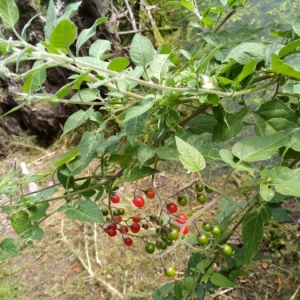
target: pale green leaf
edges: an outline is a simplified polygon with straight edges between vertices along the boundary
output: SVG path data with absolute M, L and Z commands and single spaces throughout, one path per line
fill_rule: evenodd
M 152 145 L 143 145 L 145 146 L 141 146 L 138 151 L 138 161 L 140 162 L 140 166 L 144 166 L 142 165 L 148 160 L 155 156 L 156 152 L 156 147 Z
M 157 149 L 156 153 L 159 158 L 163 160 L 170 160 L 179 161 L 180 159 L 180 155 L 177 149 L 169 147 L 161 147 Z
M 168 60 L 169 54 L 155 54 L 155 55 L 149 66 L 150 71 L 152 76 L 158 80 L 160 83 L 161 81 L 161 79 L 165 76 L 168 66 L 167 61 L 168 63 Z
M 265 136 L 259 136 L 261 137 L 253 136 L 247 137 L 243 139 L 237 143 L 232 147 L 232 154 L 238 158 L 242 161 L 249 162 L 260 161 L 270 159 L 279 148 L 285 146 L 289 139 L 288 137 L 284 135 L 279 133 L 274 133 L 276 134 L 272 134 Z
M 57 168 L 65 164 L 70 161 L 75 157 L 78 155 L 79 155 L 80 151 L 78 147 L 71 149 L 67 152 L 59 156 L 56 161 L 55 161 L 53 165 Z
M 43 218 L 44 217 L 49 206 L 49 204 L 48 202 L 44 202 L 42 203 L 38 203 L 33 206 L 27 209 L 31 212 L 30 218 L 32 222 L 36 222 Z
M 278 55 L 279 57 L 280 58 L 281 58 L 287 55 L 300 46 L 300 39 L 296 40 L 295 40 L 286 45 L 282 48 L 281 49 Z
M 253 60 L 244 65 L 242 72 L 238 75 L 238 77 L 234 80 L 233 85 L 236 87 L 247 77 L 255 72 L 256 68 L 257 61 Z
M 36 60 L 32 67 L 32 69 L 38 70 L 32 76 L 32 84 L 33 84 L 39 87 L 45 82 L 46 78 L 46 69 L 43 68 L 45 64 L 43 60 Z M 42 69 L 38 68 L 41 67 L 42 67 Z
M 101 59 L 101 58 L 107 51 L 111 51 L 111 45 L 110 41 L 104 40 L 99 39 L 92 44 L 89 49 L 89 55 L 96 58 Z
M 70 98 L 70 101 L 85 102 L 90 102 L 96 100 L 98 96 L 99 90 L 95 88 L 93 89 L 85 88 L 87 89 L 80 90 L 76 93 Z
M 93 114 L 93 110 L 92 109 L 88 109 L 87 111 L 80 110 L 75 113 L 68 118 L 64 126 L 64 128 L 61 138 L 69 132 L 81 125 Z
M 53 2 L 53 0 L 50 0 L 48 6 L 46 16 L 46 23 L 44 27 L 45 40 L 48 44 L 50 41 L 51 32 L 53 31 L 55 20 L 56 22 L 56 11 L 55 6 Z
M 210 281 L 215 285 L 221 287 L 230 287 L 236 285 L 226 277 L 223 275 L 219 273 L 213 273 L 210 278 Z
M 139 34 L 136 34 L 133 39 L 131 44 L 130 51 L 130 57 L 135 64 L 135 65 L 144 67 L 144 68 L 153 60 L 154 54 L 154 48 L 151 42 L 145 37 Z
M 175 137 L 177 149 L 180 154 L 180 160 L 184 168 L 191 172 L 198 172 L 203 169 L 205 168 L 205 162 L 204 158 L 200 152 L 194 147 L 187 143 L 183 140 L 177 137 Z
M 300 72 L 288 64 L 279 59 L 279 57 L 275 54 L 273 53 L 271 56 L 272 63 L 272 67 L 269 71 L 274 72 L 291 77 L 298 79 L 300 79 Z
M 272 182 L 269 184 L 271 185 L 275 188 L 277 192 L 283 195 L 291 196 L 300 197 L 300 173 L 294 170 L 292 170 L 286 167 L 275 167 L 271 172 L 271 176 Z
M 10 172 L 0 179 L 0 189 L 7 184 L 10 180 L 14 178 L 16 174 L 16 166 L 15 164 L 13 170 L 10 171 Z
M 291 148 L 296 151 L 300 152 L 300 130 L 297 130 L 292 136 L 290 141 L 288 145 L 289 148 Z
M 14 0 L 1 0 L 0 3 L 0 17 L 2 20 L 2 21 L 4 28 L 9 29 L 13 28 L 16 23 L 18 22 L 19 18 L 19 11 L 17 6 Z
M 87 29 L 83 29 L 80 33 L 77 39 L 76 44 L 76 56 L 80 55 L 79 54 L 79 51 L 83 44 L 96 34 L 96 30 L 97 26 L 101 24 L 108 19 L 104 17 L 103 18 L 99 18 L 94 22 L 93 26 Z
M 80 151 L 82 165 L 87 166 L 90 162 L 97 151 L 97 149 L 102 140 L 102 132 L 99 130 L 95 131 L 91 131 L 93 132 L 86 131 L 83 135 L 81 139 L 79 147 Z
M 293 30 L 299 37 L 300 35 L 300 16 L 298 16 L 295 20 L 292 25 Z
M 128 109 L 127 111 L 123 122 L 125 123 L 131 120 L 132 119 L 137 117 L 149 111 L 149 110 L 153 105 L 154 103 L 152 98 L 151 97 L 142 101 L 139 106 L 134 106 Z
M 181 0 L 180 3 L 183 7 L 187 8 L 192 10 L 195 9 L 194 5 L 189 1 L 185 0 Z
M 102 212 L 96 203 L 88 199 L 86 200 L 79 200 L 75 202 L 73 207 L 71 207 L 67 210 L 65 212 L 66 215 L 69 219 L 76 220 L 83 222 L 100 223 L 104 223 Z

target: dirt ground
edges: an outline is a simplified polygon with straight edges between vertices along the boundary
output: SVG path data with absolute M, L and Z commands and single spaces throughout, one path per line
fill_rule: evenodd
M 40 241 L 35 242 L 33 246 L 24 245 L 19 241 L 20 251 L 18 255 L 5 261 L 0 261 L 0 300 L 46 300 L 50 299 L 69 300 L 152 299 L 152 294 L 160 285 L 173 280 L 165 277 L 159 261 L 147 257 L 144 251 L 144 244 L 137 240 L 132 247 L 126 247 L 119 236 L 110 238 L 97 227 L 92 224 L 85 224 L 67 219 L 63 213 L 56 213 L 42 225 L 45 235 Z M 278 223 L 282 235 L 278 249 L 265 243 L 263 245 L 264 254 L 272 257 L 272 261 L 264 261 L 256 262 L 245 270 L 249 274 L 238 281 L 239 289 L 221 289 L 207 298 L 247 300 L 295 300 L 300 299 L 300 263 L 299 200 L 291 199 L 285 205 L 295 211 L 291 216 L 295 223 Z M 42 174 L 44 170 L 51 166 L 54 158 L 58 153 L 58 149 L 54 148 L 46 151 L 38 148 L 24 148 L 20 147 L 15 148 L 11 155 L 1 162 L 1 169 L 3 174 L 9 170 L 14 162 L 27 161 L 28 169 L 33 173 Z M 173 169 L 161 174 L 157 182 L 159 191 L 169 192 L 178 189 L 193 179 L 191 174 L 172 172 L 177 170 Z M 175 280 L 183 277 L 184 263 L 188 260 L 187 250 L 183 244 L 167 259 L 176 265 L 177 271 Z M 120 192 L 126 213 L 131 213 L 132 209 L 130 202 L 135 185 L 124 185 Z M 5 228 L 0 235 L 0 242 L 5 237 L 17 237 L 8 223 L 7 214 L 0 213 L 0 222 Z M 148 202 L 145 213 L 149 213 L 155 206 Z M 198 209 L 194 202 L 188 206 L 188 210 Z M 54 203 L 52 208 L 59 207 L 63 202 Z M 209 217 L 214 217 L 214 210 Z M 142 184 L 148 184 L 146 179 Z

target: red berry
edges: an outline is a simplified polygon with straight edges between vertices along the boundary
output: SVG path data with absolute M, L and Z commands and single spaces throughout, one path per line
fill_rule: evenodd
M 187 234 L 189 231 L 189 227 L 188 226 L 184 226 L 182 230 L 183 234 Z
M 151 189 L 148 189 L 145 193 L 145 194 L 148 199 L 153 199 L 155 197 L 155 193 L 153 189 L 149 188 Z
M 117 225 L 113 223 L 112 223 L 108 225 L 108 229 L 111 229 L 116 230 L 117 229 Z
M 115 203 L 119 203 L 120 201 L 120 197 L 118 195 L 114 194 L 111 198 L 111 202 Z
M 133 243 L 133 241 L 130 237 L 126 237 L 124 240 L 124 244 L 127 246 L 131 246 Z
M 184 213 L 179 213 L 177 217 L 176 222 L 181 223 L 179 224 L 184 224 L 188 218 L 187 217 Z
M 120 215 L 116 215 L 115 217 L 114 215 L 114 220 L 117 222 L 121 222 L 122 221 L 122 217 Z
M 129 229 L 127 226 L 121 226 L 119 230 L 121 234 L 123 234 L 128 233 Z
M 133 203 L 136 207 L 140 208 L 144 206 L 145 202 L 143 198 L 144 197 L 138 196 L 133 199 Z
M 177 212 L 177 205 L 176 204 L 171 202 L 172 203 L 168 203 L 167 205 L 167 209 L 169 213 L 173 213 Z
M 134 233 L 138 233 L 140 230 L 140 224 L 138 223 L 133 223 L 130 227 L 131 231 Z
M 110 237 L 113 237 L 117 235 L 117 231 L 113 229 L 109 229 L 108 232 L 107 232 Z
M 136 215 L 132 217 L 132 221 L 135 223 L 139 223 L 141 219 L 142 218 L 138 215 Z

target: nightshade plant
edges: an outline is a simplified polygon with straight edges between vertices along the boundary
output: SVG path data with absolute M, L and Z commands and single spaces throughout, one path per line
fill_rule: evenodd
M 232 30 L 221 29 L 235 11 L 243 7 L 247 1 L 222 0 L 200 12 L 195 1 L 171 1 L 169 5 L 180 5 L 196 14 L 199 22 L 193 22 L 201 39 L 197 52 L 180 51 L 181 61 L 175 50 L 163 43 L 157 50 L 145 36 L 135 34 L 130 45 L 130 61 L 122 56 L 110 59 L 111 45 L 108 40 L 97 40 L 90 46 L 88 56 L 80 56 L 80 49 L 94 34 L 97 27 L 107 20 L 102 18 L 95 21 L 94 25 L 78 34 L 76 25 L 70 20 L 81 2 L 70 5 L 62 17 L 56 18 L 53 1 L 49 2 L 45 27 L 45 39 L 35 46 L 26 42 L 26 31 L 32 20 L 18 33 L 14 27 L 20 17 L 14 0 L 0 0 L 0 15 L 4 28 L 14 31 L 13 39 L 0 34 L 1 68 L 2 77 L 12 79 L 22 87 L 16 100 L 20 101 L 18 108 L 33 103 L 42 102 L 79 104 L 90 108 L 78 110 L 65 123 L 61 138 L 89 120 L 95 122 L 99 128 L 84 133 L 78 146 L 72 148 L 53 162 L 54 169 L 44 176 L 31 175 L 16 181 L 16 167 L 0 180 L 1 193 L 7 196 L 9 201 L 1 204 L 1 209 L 9 213 L 13 229 L 27 244 L 43 237 L 43 230 L 38 226 L 54 212 L 64 214 L 71 219 L 98 224 L 111 237 L 121 234 L 126 246 L 134 246 L 136 233 L 144 232 L 145 252 L 160 260 L 167 276 L 175 276 L 176 266 L 165 266 L 162 259 L 176 248 L 186 232 L 185 242 L 190 244 L 192 253 L 183 278 L 163 286 L 153 294 L 153 299 L 203 299 L 206 292 L 219 287 L 234 286 L 238 276 L 243 274 L 242 266 L 263 257 L 259 252 L 265 224 L 272 218 L 284 221 L 291 221 L 282 206 L 282 201 L 287 197 L 300 197 L 300 176 L 299 172 L 300 148 L 299 100 L 300 90 L 300 16 L 285 30 L 270 30 L 273 40 L 261 42 L 260 37 L 263 28 L 240 28 Z M 162 161 L 179 161 L 186 170 L 196 173 L 198 178 L 181 191 L 175 191 L 165 201 L 155 184 L 156 174 L 162 170 Z M 149 201 L 153 201 L 153 214 L 142 218 L 137 215 L 124 218 L 124 209 L 114 207 L 121 199 L 115 192 L 124 182 L 134 182 L 149 176 L 149 186 L 135 190 L 132 200 L 140 210 Z M 60 87 L 56 94 L 49 94 L 43 85 L 47 77 L 47 70 L 57 66 L 66 68 L 73 72 L 68 84 Z M 221 188 L 209 183 L 204 176 L 207 160 L 219 167 L 227 166 L 228 171 Z M 185 189 L 192 190 L 202 207 L 187 218 L 183 207 L 177 206 L 176 200 L 185 199 L 182 194 Z M 22 186 L 30 182 L 42 180 L 46 176 L 53 176 L 56 184 L 29 195 L 22 193 Z M 13 239 L 5 239 L 0 245 L 0 256 L 4 258 L 17 253 Z M 219 212 L 213 225 L 200 217 L 216 205 Z M 243 246 L 238 247 L 230 242 L 230 237 L 241 225 Z M 119 123 L 120 131 L 113 135 L 104 137 L 104 130 L 111 121 Z M 87 178 L 80 175 L 92 160 L 98 163 L 93 175 Z M 65 198 L 65 203 L 57 211 L 49 211 L 49 202 Z M 242 174 L 240 185 L 232 190 L 231 179 L 235 172 Z M 19 63 L 32 60 L 32 68 L 24 73 L 19 72 Z M 198 235 L 189 237 L 188 229 L 195 225 Z M 215 193 L 214 200 L 206 203 L 207 193 Z M 53 196 L 59 186 L 65 190 L 61 196 Z M 99 87 L 105 87 L 108 91 L 104 97 L 100 95 Z M 63 98 L 73 89 L 75 94 L 68 100 Z M 246 138 L 240 135 L 246 124 L 248 129 Z M 16 191 L 22 195 L 16 198 Z M 225 149 L 223 141 L 228 141 Z

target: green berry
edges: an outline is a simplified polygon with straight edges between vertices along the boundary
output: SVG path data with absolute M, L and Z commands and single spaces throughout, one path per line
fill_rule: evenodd
M 169 267 L 165 267 L 164 270 L 164 274 L 168 277 L 173 277 L 175 274 L 175 268 L 171 266 L 167 266 Z
M 188 200 L 186 196 L 179 196 L 177 200 L 178 204 L 181 206 L 186 206 L 188 202 Z
M 202 229 L 207 232 L 211 231 L 212 227 L 209 225 L 211 224 L 209 224 L 205 222 L 204 222 L 202 226 Z
M 197 202 L 199 202 L 201 204 L 205 204 L 207 200 L 207 197 L 203 194 L 199 194 L 197 197 Z
M 204 185 L 202 184 L 199 184 L 195 185 L 195 190 L 200 193 L 203 192 L 204 189 Z
M 216 225 L 212 227 L 211 231 L 212 235 L 216 236 L 220 234 L 221 232 L 221 230 L 219 226 Z
M 230 245 L 226 244 L 222 245 L 221 249 L 221 253 L 225 256 L 231 256 L 232 252 L 232 249 Z
M 197 236 L 197 241 L 199 245 L 203 246 L 207 245 L 207 244 L 209 240 L 209 238 L 207 234 L 203 234 L 203 233 Z

